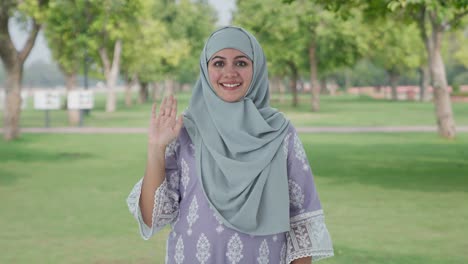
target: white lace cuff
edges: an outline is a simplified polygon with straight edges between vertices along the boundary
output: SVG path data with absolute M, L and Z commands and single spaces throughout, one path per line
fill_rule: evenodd
M 291 263 L 293 260 L 305 257 L 311 256 L 313 261 L 314 262 L 334 255 L 332 243 L 330 236 L 325 224 L 323 212 L 321 209 L 316 211 L 300 214 L 290 219 L 291 225 L 291 229 L 287 234 L 287 250 L 286 263 Z
M 140 233 L 143 239 L 147 240 L 167 224 L 172 222 L 178 214 L 178 195 L 174 192 L 168 190 L 166 180 L 156 189 L 154 197 L 154 204 L 152 216 L 152 227 L 148 227 L 144 222 L 141 214 L 141 210 L 139 205 L 139 201 L 141 193 L 142 178 L 134 187 L 127 199 L 127 204 L 131 213 L 138 222 Z

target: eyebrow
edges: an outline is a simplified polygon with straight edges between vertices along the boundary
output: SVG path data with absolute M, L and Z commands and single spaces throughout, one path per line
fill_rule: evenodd
M 219 59 L 226 60 L 226 58 L 221 56 L 216 56 L 212 58 L 211 61 L 215 59 Z M 246 56 L 244 55 L 241 55 L 237 56 L 233 59 L 245 58 L 246 59 L 250 59 Z

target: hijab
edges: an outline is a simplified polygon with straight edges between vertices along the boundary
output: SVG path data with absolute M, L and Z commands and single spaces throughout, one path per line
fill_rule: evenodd
M 281 146 L 288 130 L 289 122 L 281 113 L 269 106 L 269 87 L 266 61 L 262 48 L 253 35 L 239 27 L 228 26 L 217 30 L 208 38 L 200 57 L 200 76 L 193 89 L 190 104 L 184 115 L 184 124 L 195 147 L 196 170 L 202 186 L 203 192 L 213 210 L 225 225 L 238 231 L 253 235 L 266 235 L 289 231 L 289 201 L 286 156 Z M 208 63 L 213 54 L 225 48 L 237 49 L 253 61 L 253 77 L 246 94 L 240 101 L 229 103 L 218 97 L 209 80 Z

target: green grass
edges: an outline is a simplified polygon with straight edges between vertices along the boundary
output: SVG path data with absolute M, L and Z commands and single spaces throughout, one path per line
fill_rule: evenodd
M 315 113 L 310 111 L 310 95 L 305 94 L 300 97 L 300 105 L 296 108 L 291 107 L 290 94 L 284 103 L 279 103 L 278 97 L 275 93 L 272 97 L 272 106 L 285 113 L 288 118 L 297 126 L 364 126 L 435 125 L 434 105 L 430 102 L 416 102 L 376 100 L 371 98 L 348 95 L 342 95 L 334 97 L 321 95 L 321 110 Z M 118 96 L 118 111 L 111 113 L 105 113 L 105 94 L 96 94 L 95 108 L 91 112 L 84 120 L 84 125 L 92 127 L 147 127 L 151 103 L 142 104 L 127 109 L 124 104 L 124 96 L 121 92 Z M 21 113 L 21 127 L 43 127 L 45 123 L 45 115 L 44 111 L 33 110 L 31 101 L 28 108 Z M 468 103 L 453 103 L 453 108 L 456 124 L 461 125 L 468 125 Z M 65 110 L 50 111 L 51 127 L 60 127 L 67 126 L 67 114 Z M 188 105 L 190 94 L 185 93 L 177 95 L 179 102 L 179 111 L 184 110 Z
M 468 256 L 464 253 L 468 245 L 468 206 L 468 134 L 460 134 L 455 141 L 442 140 L 430 133 L 389 134 L 308 134 L 301 135 L 309 157 L 326 215 L 326 221 L 334 243 L 336 257 L 322 262 L 346 264 L 352 263 L 413 264 L 468 263 Z M 92 135 L 26 134 L 18 141 L 8 143 L 0 141 L 0 246 L 0 263 L 163 263 L 167 229 L 149 241 L 143 241 L 139 236 L 136 224 L 126 208 L 125 200 L 134 183 L 142 176 L 145 158 L 145 135 Z

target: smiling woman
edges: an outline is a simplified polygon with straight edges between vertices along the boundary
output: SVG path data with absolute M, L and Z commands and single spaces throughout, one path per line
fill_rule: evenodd
M 244 97 L 251 83 L 253 73 L 252 60 L 239 50 L 228 48 L 219 51 L 215 53 L 208 63 L 208 71 L 211 85 L 218 96 L 223 100 L 227 102 L 234 102 L 238 101 Z
M 333 256 L 333 248 L 312 174 L 304 149 L 295 129 L 283 115 L 269 105 L 269 87 L 266 61 L 262 48 L 253 35 L 239 27 L 224 27 L 214 32 L 208 39 L 200 57 L 200 77 L 193 89 L 190 105 L 183 115 L 176 118 L 177 102 L 174 97 L 164 99 L 157 114 L 153 106 L 148 142 L 148 157 L 145 175 L 135 186 L 128 198 L 128 207 L 138 222 L 142 238 L 148 239 L 168 223 L 172 227 L 167 242 L 166 263 L 172 264 L 189 263 L 220 263 L 303 264 Z

